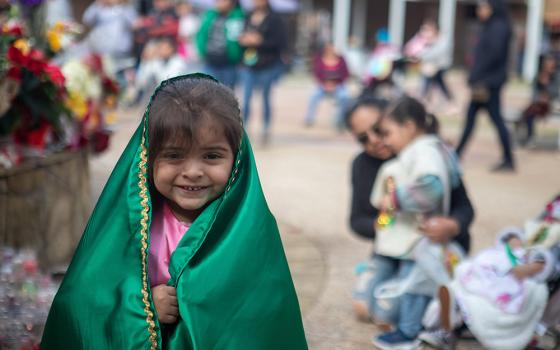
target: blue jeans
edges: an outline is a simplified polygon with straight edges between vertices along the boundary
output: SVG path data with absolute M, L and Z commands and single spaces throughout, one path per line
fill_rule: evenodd
M 271 121 L 271 110 L 270 97 L 272 86 L 281 75 L 284 68 L 282 63 L 279 62 L 263 69 L 246 69 L 243 73 L 244 92 L 243 95 L 243 118 L 245 125 L 247 125 L 250 117 L 251 100 L 253 91 L 256 87 L 260 87 L 262 89 L 263 107 L 263 117 L 264 133 L 268 132 Z
M 374 293 L 377 288 L 385 282 L 394 277 L 401 279 L 407 276 L 415 265 L 414 260 L 401 260 L 389 257 L 378 255 L 374 255 L 372 259 L 368 264 L 374 273 L 372 278 L 368 282 L 366 287 L 362 290 L 354 292 L 354 298 L 363 300 L 368 303 L 370 314 L 379 320 L 393 324 L 408 337 L 413 338 L 419 333 L 422 327 L 422 319 L 431 297 L 426 295 L 406 293 L 401 296 L 396 303 L 390 303 L 378 300 L 374 297 Z
M 348 99 L 348 94 L 346 89 L 344 85 L 338 84 L 334 92 L 328 92 L 321 86 L 317 87 L 311 98 L 305 119 L 305 124 L 311 124 L 314 122 L 316 110 L 319 103 L 322 98 L 329 96 L 333 96 L 337 104 L 337 111 L 335 123 L 336 127 L 341 127 L 343 124 L 344 114 L 346 107 Z
M 448 101 L 454 100 L 445 82 L 444 78 L 445 70 L 440 69 L 432 76 L 428 77 L 428 76 L 424 77 L 424 83 L 422 89 L 422 96 L 425 98 L 428 94 L 431 87 L 434 86 L 439 87 L 442 92 Z
M 235 65 L 219 66 L 214 66 L 207 63 L 204 67 L 204 72 L 212 76 L 225 85 L 229 87 L 233 90 L 235 87 L 237 80 L 237 68 Z

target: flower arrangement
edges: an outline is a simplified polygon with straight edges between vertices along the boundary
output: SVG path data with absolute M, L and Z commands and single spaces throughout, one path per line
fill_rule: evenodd
M 49 62 L 42 51 L 33 47 L 23 35 L 23 28 L 15 26 L 11 28 L 3 28 L 0 40 L 0 46 L 4 51 L 0 54 L 6 58 L 2 66 L 3 82 L 11 93 L 2 96 L 4 106 L 8 106 L 0 118 L 0 137 L 12 136 L 15 142 L 22 145 L 42 150 L 50 143 L 54 143 L 59 139 L 62 128 L 62 119 L 71 117 L 70 111 L 63 102 L 66 95 L 66 90 L 64 85 L 65 79 L 59 67 Z
M 48 55 L 64 49 L 60 36 L 67 30 L 62 24 L 53 26 L 45 41 L 51 45 L 44 52 L 34 45 L 25 35 L 26 29 L 19 25 L 4 25 L 0 32 L 0 167 L 10 167 L 18 164 L 26 158 L 45 155 L 49 153 L 66 149 L 74 149 L 91 145 L 91 149 L 96 153 L 101 152 L 108 147 L 110 133 L 106 125 L 106 118 L 114 114 L 119 88 L 115 81 L 104 73 L 101 57 L 90 54 L 81 59 L 68 61 L 60 67 L 49 60 Z
M 50 56 L 54 56 L 62 52 L 73 44 L 75 40 L 76 36 L 82 32 L 82 30 L 80 26 L 74 23 L 58 21 L 46 30 L 46 42 L 47 46 L 46 50 Z
M 106 126 L 107 119 L 112 115 L 116 106 L 116 102 L 119 92 L 119 88 L 117 83 L 105 73 L 103 62 L 100 56 L 96 54 L 89 54 L 79 59 L 70 60 L 62 66 L 62 71 L 67 78 L 65 86 L 68 92 L 66 103 L 79 123 L 80 130 L 78 143 L 81 145 L 88 143 L 92 144 L 92 148 L 94 152 L 101 152 L 108 147 L 110 132 Z

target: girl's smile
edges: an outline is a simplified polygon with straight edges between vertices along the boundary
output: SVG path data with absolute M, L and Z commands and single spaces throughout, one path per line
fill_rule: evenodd
M 176 217 L 180 220 L 188 223 L 193 221 L 208 204 L 222 194 L 229 179 L 233 164 L 234 154 L 225 135 L 223 126 L 211 118 L 207 118 L 198 129 L 197 134 L 190 147 L 183 147 L 172 142 L 167 143 L 155 158 L 153 171 L 154 185 L 160 194 L 165 198 Z
M 189 193 L 197 193 L 208 188 L 208 186 L 180 186 L 182 189 Z

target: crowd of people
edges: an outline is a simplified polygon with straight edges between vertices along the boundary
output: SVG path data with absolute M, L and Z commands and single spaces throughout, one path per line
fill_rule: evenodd
M 558 61 L 560 54 L 560 39 L 557 35 L 552 37 L 552 46 L 541 56 L 534 84 L 532 101 L 520 112 L 515 124 L 518 139 L 513 141 L 508 129 L 502 109 L 501 95 L 507 79 L 509 60 L 509 44 L 512 40 L 512 27 L 505 2 L 497 0 L 479 2 L 477 13 L 480 22 L 479 39 L 473 47 L 467 82 L 470 92 L 470 98 L 466 111 L 463 131 L 456 145 L 456 151 L 460 158 L 465 154 L 476 126 L 480 110 L 486 110 L 496 131 L 502 150 L 501 160 L 491 169 L 497 172 L 515 172 L 515 160 L 511 149 L 516 141 L 522 146 L 534 146 L 535 120 L 547 118 L 552 110 L 552 104 L 559 96 L 560 68 Z M 362 85 L 360 96 L 368 95 L 392 100 L 405 94 L 404 77 L 411 67 L 418 71 L 421 78 L 420 88 L 413 95 L 425 103 L 430 111 L 438 110 L 447 115 L 459 115 L 461 107 L 445 80 L 445 75 L 452 63 L 451 40 L 448 35 L 440 32 L 436 21 L 428 17 L 418 31 L 402 48 L 391 42 L 388 31 L 384 28 L 377 30 L 375 39 L 376 44 L 369 54 L 359 62 L 364 68 L 356 73 Z M 312 71 L 318 87 L 311 97 L 304 124 L 309 127 L 314 120 L 314 116 L 318 101 L 325 96 L 332 96 L 341 110 L 348 108 L 352 98 L 347 92 L 348 71 L 344 55 L 333 50 L 331 43 L 326 42 L 313 61 Z M 435 97 L 436 90 L 440 91 L 446 103 L 443 109 Z M 335 124 L 340 126 L 340 113 L 336 113 Z
M 251 12 L 244 12 L 236 0 L 217 0 L 214 8 L 198 15 L 186 1 L 153 0 L 153 10 L 139 17 L 131 4 L 122 0 L 97 0 L 85 11 L 83 22 L 91 28 L 85 42 L 89 49 L 111 58 L 133 104 L 151 97 L 141 125 L 109 180 L 110 191 L 104 192 L 49 315 L 43 346 L 53 348 L 84 343 L 83 335 L 98 346 L 132 344 L 132 347 L 162 343 L 168 348 L 238 346 L 251 348 L 306 349 L 301 314 L 278 236 L 278 230 L 264 200 L 248 138 L 242 135 L 251 115 L 251 98 L 256 87 L 262 89 L 263 141 L 268 142 L 272 120 L 271 91 L 285 66 L 286 31 L 281 17 L 272 10 L 267 0 L 254 0 Z M 403 49 L 391 44 L 386 30 L 377 31 L 377 44 L 365 65 L 363 90 L 354 102 L 350 97 L 346 85 L 350 74 L 346 61 L 330 42 L 325 43 L 313 61 L 313 74 L 317 84 L 303 121 L 310 128 L 315 120 L 316 108 L 322 97 L 334 96 L 337 106 L 333 125 L 341 131 L 345 126 L 364 149 L 352 162 L 352 204 L 349 224 L 354 232 L 376 242 L 371 257 L 357 268 L 352 307 L 362 321 L 373 322 L 382 331 L 372 339 L 378 349 L 414 349 L 420 341 L 440 349 L 454 349 L 457 339 L 468 329 L 481 344 L 492 349 L 525 349 L 535 339 L 535 334 L 560 323 L 560 197 L 555 197 L 526 231 L 510 227 L 499 233 L 495 246 L 469 257 L 471 224 L 475 214 L 463 179 L 459 159 L 465 153 L 480 109 L 487 109 L 502 146 L 502 160 L 493 168 L 495 171 L 515 171 L 512 144 L 501 111 L 501 91 L 506 81 L 508 44 L 512 32 L 504 3 L 499 0 L 479 0 L 477 14 L 482 24 L 468 80 L 471 94 L 464 130 L 454 150 L 439 135 L 439 120 L 429 112 L 434 88 L 438 87 L 450 105 L 457 101 L 445 82 L 445 72 L 451 66 L 449 42 L 433 20 L 427 20 Z M 518 125 L 526 127 L 528 144 L 534 134 L 534 120 L 548 113 L 552 99 L 556 97 L 557 57 L 543 56 L 531 103 L 523 112 Z M 404 94 L 398 83 L 398 70 L 407 63 L 418 62 L 424 82 L 417 99 Z M 139 335 L 127 338 L 110 317 L 93 322 L 91 317 L 84 317 L 79 301 L 95 307 L 85 311 L 86 316 L 102 312 L 124 322 Z M 117 212 L 129 218 L 108 228 L 101 222 Z M 242 84 L 241 109 L 231 91 Z M 120 264 L 111 274 L 103 274 L 107 264 Z M 146 242 L 148 224 L 153 232 L 150 247 Z M 248 320 L 260 319 L 259 333 Z M 104 340 L 99 335 L 111 331 L 114 336 Z M 137 259 L 137 247 L 142 247 L 142 262 Z M 83 286 L 103 285 L 94 292 Z M 147 211 L 153 209 L 153 220 L 148 223 Z M 133 312 L 128 313 L 111 292 Z M 76 323 L 68 332 L 68 319 Z M 110 247 L 104 254 L 98 246 Z M 130 248 L 130 237 L 134 237 L 134 248 Z M 255 239 L 255 232 L 262 234 L 261 240 Z M 201 71 L 210 75 L 186 73 Z M 117 257 L 110 250 L 120 249 Z M 279 331 L 290 336 L 277 337 Z M 141 174 L 131 180 L 129 174 Z M 188 230 L 189 239 L 181 239 Z
M 271 94 L 273 86 L 283 73 L 286 61 L 287 29 L 281 16 L 274 12 L 267 0 L 254 0 L 250 11 L 244 10 L 237 0 L 217 0 L 213 8 L 204 10 L 192 6 L 189 1 L 155 0 L 146 14 L 141 15 L 129 0 L 96 0 L 85 11 L 81 22 L 88 27 L 88 33 L 84 40 L 68 51 L 65 55 L 72 56 L 93 52 L 103 56 L 124 88 L 123 101 L 129 105 L 145 104 L 150 93 L 161 81 L 174 76 L 200 71 L 211 75 L 232 89 L 241 86 L 243 99 L 242 113 L 245 123 L 249 122 L 253 92 L 258 89 L 262 91 L 263 119 L 262 140 L 266 143 L 269 138 L 273 109 L 271 105 Z
M 433 21 L 425 21 L 419 33 L 405 46 L 404 53 L 389 43 L 384 32 L 378 32 L 378 44 L 368 67 L 368 76 L 363 93 L 349 104 L 345 117 L 346 126 L 363 148 L 352 164 L 352 203 L 349 224 L 355 233 L 375 242 L 371 257 L 356 267 L 357 279 L 353 292 L 352 306 L 359 320 L 374 323 L 380 331 L 373 339 L 373 345 L 382 350 L 418 348 L 422 343 L 438 349 L 454 349 L 463 333 L 469 332 L 485 347 L 491 349 L 526 349 L 536 345 L 538 337 L 553 329 L 560 321 L 558 312 L 560 293 L 560 204 L 558 195 L 545 205 L 543 212 L 524 228 L 508 227 L 497 234 L 496 245 L 469 257 L 470 239 L 469 229 L 474 217 L 474 211 L 463 182 L 459 162 L 473 130 L 479 108 L 487 109 L 502 145 L 503 158 L 493 171 L 513 171 L 515 167 L 510 138 L 501 113 L 500 92 L 506 80 L 508 43 L 510 39 L 510 26 L 504 2 L 495 0 L 478 2 L 477 14 L 481 22 L 481 37 L 476 46 L 468 83 L 472 93 L 463 134 L 456 149 L 451 149 L 438 135 L 438 120 L 425 108 L 431 104 L 426 95 L 431 87 L 438 86 L 446 99 L 452 102 L 453 98 L 442 77 L 449 64 L 444 57 L 445 46 Z M 526 127 L 526 143 L 532 138 L 534 119 L 547 114 L 557 90 L 555 83 L 557 71 L 556 61 L 551 54 L 542 58 L 535 84 L 533 98 L 517 124 Z M 393 76 L 397 60 L 420 61 L 424 83 L 417 99 L 396 90 Z

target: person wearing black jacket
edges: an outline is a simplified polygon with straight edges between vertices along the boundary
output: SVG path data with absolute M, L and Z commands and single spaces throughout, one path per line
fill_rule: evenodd
M 514 171 L 514 163 L 508 131 L 506 127 L 501 113 L 500 94 L 507 77 L 507 65 L 510 42 L 512 32 L 505 4 L 502 0 L 483 0 L 478 2 L 477 14 L 482 23 L 482 29 L 474 53 L 474 61 L 470 73 L 468 81 L 471 91 L 471 101 L 468 108 L 467 117 L 462 136 L 456 150 L 458 155 L 462 155 L 474 128 L 478 109 L 483 108 L 487 110 L 494 125 L 497 130 L 503 148 L 503 161 L 494 167 L 492 171 Z
M 245 68 L 244 75 L 243 118 L 246 126 L 250 116 L 251 99 L 254 87 L 258 86 L 262 89 L 263 101 L 263 142 L 268 143 L 272 113 L 270 102 L 270 97 L 272 85 L 281 75 L 284 65 L 282 59 L 282 55 L 286 47 L 286 29 L 282 18 L 270 8 L 268 0 L 253 0 L 254 9 L 246 18 L 245 29 L 239 38 L 239 42 L 245 49 L 243 60 Z
M 370 204 L 370 197 L 374 182 L 383 163 L 393 156 L 384 144 L 379 134 L 378 127 L 386 102 L 370 97 L 362 97 L 349 109 L 346 115 L 347 127 L 364 149 L 355 159 L 352 166 L 352 200 L 350 218 L 350 226 L 355 233 L 363 238 L 376 240 L 375 221 L 380 212 Z M 474 217 L 474 211 L 462 181 L 459 186 L 452 191 L 450 213 L 449 217 L 439 216 L 430 217 L 423 222 L 420 228 L 424 235 L 435 242 L 445 243 L 451 241 L 456 241 L 467 253 L 470 247 L 470 240 L 469 227 Z M 381 280 L 392 276 L 372 276 L 370 280 L 365 282 L 361 292 L 354 291 L 353 306 L 358 317 L 367 319 L 380 316 L 375 314 L 380 309 L 373 297 L 373 290 Z M 373 254 L 372 263 L 385 266 L 373 266 L 373 271 L 385 275 L 386 260 Z M 419 320 L 406 320 L 406 322 L 417 322 L 419 326 L 423 312 L 421 312 Z M 397 275 L 398 267 L 390 267 Z M 387 322 L 385 314 L 381 318 L 383 322 Z

